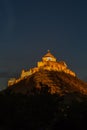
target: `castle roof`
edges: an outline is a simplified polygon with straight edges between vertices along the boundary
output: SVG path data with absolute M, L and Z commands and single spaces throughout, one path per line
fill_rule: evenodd
M 50 50 L 49 49 L 48 52 L 42 57 L 49 57 L 57 59 L 51 54 Z

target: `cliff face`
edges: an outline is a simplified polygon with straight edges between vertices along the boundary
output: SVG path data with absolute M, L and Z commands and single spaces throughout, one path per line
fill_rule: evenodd
M 22 80 L 16 84 L 13 85 L 6 90 L 10 91 L 12 93 L 19 93 L 28 95 L 30 94 L 39 93 L 37 94 L 42 93 L 48 93 L 53 94 L 64 95 L 70 93 L 80 93 L 86 95 L 87 95 L 87 83 L 84 82 L 79 79 L 78 78 L 71 75 L 67 74 L 63 72 L 54 71 L 50 71 L 41 69 L 37 72 L 33 74 Z

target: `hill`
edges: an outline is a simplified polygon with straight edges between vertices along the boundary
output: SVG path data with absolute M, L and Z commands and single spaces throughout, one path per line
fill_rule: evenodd
M 10 91 L 12 93 L 19 93 L 27 95 L 36 93 L 40 94 L 38 93 L 46 93 L 55 94 L 62 95 L 60 96 L 70 93 L 68 94 L 73 93 L 80 93 L 86 95 L 87 95 L 87 83 L 84 82 L 76 77 L 73 76 L 65 73 L 63 72 L 52 71 L 44 70 L 39 70 L 39 71 L 33 74 L 22 80 L 16 84 L 15 84 L 10 87 L 7 87 L 9 88 L 5 91 Z

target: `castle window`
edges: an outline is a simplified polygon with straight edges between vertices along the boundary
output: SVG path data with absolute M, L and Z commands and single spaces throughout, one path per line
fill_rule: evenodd
M 47 59 L 48 61 L 52 61 L 52 58 L 51 57 L 47 57 Z

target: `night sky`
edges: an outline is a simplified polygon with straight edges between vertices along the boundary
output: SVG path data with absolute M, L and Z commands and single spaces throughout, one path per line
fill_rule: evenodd
M 51 53 L 59 60 L 64 60 L 70 69 L 74 71 L 80 79 L 87 81 L 87 27 L 87 1 L 85 0 L 0 0 L 0 89 L 5 88 L 6 86 L 7 80 L 11 77 L 16 77 L 20 75 L 22 69 L 26 69 L 27 70 L 32 67 L 36 66 L 36 62 L 41 60 L 41 57 L 45 54 L 46 54 L 48 49 L 50 49 Z

